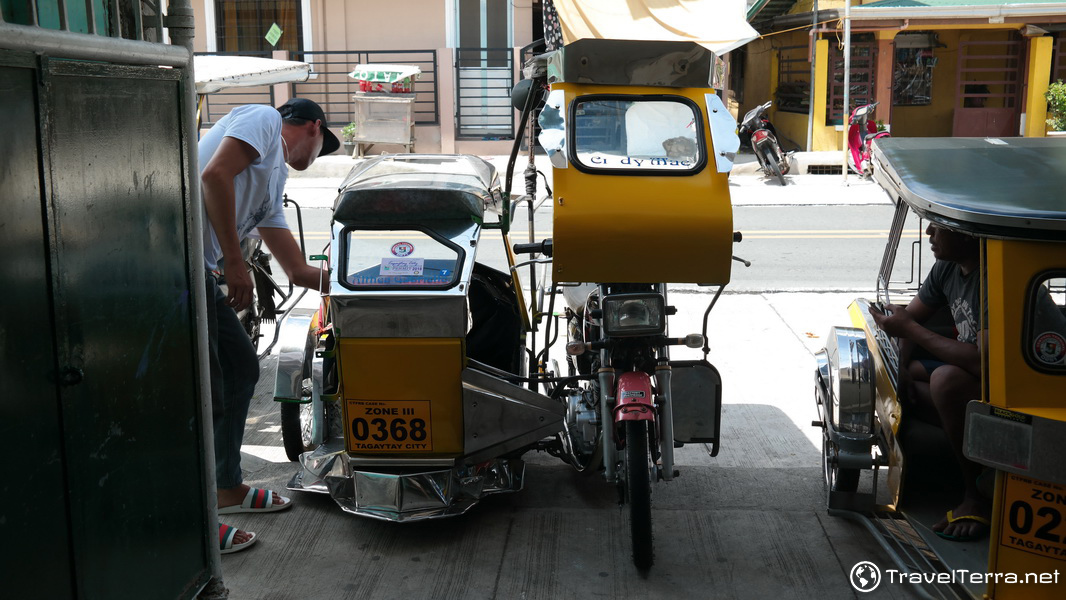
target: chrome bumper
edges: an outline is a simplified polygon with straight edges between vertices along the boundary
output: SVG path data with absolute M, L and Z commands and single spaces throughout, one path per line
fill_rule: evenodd
M 333 441 L 300 456 L 301 468 L 287 485 L 288 490 L 328 493 L 344 511 L 362 516 L 389 521 L 403 522 L 462 515 L 483 497 L 491 494 L 520 491 L 523 487 L 525 463 L 520 459 L 493 459 L 473 465 L 443 467 L 435 466 L 372 467 L 353 465 L 341 442 Z

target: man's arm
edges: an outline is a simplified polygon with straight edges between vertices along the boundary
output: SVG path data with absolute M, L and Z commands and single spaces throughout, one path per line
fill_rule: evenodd
M 257 227 L 260 237 L 285 271 L 288 277 L 294 284 L 307 288 L 323 291 L 328 291 L 328 273 L 324 270 L 307 264 L 304 256 L 290 230 L 285 228 L 265 227 Z
M 940 335 L 922 325 L 936 310 L 915 297 L 907 307 L 888 305 L 884 314 L 871 307 L 871 314 L 878 326 L 888 334 L 901 339 L 900 365 L 904 365 L 909 359 L 910 350 L 916 345 L 921 346 L 938 358 L 946 363 L 960 367 L 976 377 L 980 377 L 981 359 L 978 345 L 959 341 L 952 338 Z
M 250 274 L 244 264 L 236 227 L 234 177 L 245 170 L 260 154 L 247 142 L 225 136 L 201 174 L 203 197 L 206 215 L 218 239 L 223 256 L 228 290 L 227 304 L 239 311 L 251 303 L 253 284 Z

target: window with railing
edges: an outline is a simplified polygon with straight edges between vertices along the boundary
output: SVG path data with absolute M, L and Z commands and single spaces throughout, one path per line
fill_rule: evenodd
M 215 0 L 215 14 L 217 49 L 222 52 L 251 52 L 276 50 L 297 51 L 302 48 L 301 0 Z M 274 45 L 266 37 L 275 25 L 281 32 Z
M 875 80 L 877 53 L 877 44 L 872 34 L 860 34 L 853 37 L 850 54 L 849 109 L 874 102 Z M 829 55 L 830 76 L 828 90 L 828 113 L 826 117 L 826 125 L 839 125 L 843 123 L 844 108 L 843 104 L 844 88 L 844 54 L 841 45 L 831 43 Z
M 1051 82 L 1062 80 L 1066 82 L 1066 36 L 1063 36 L 1062 32 L 1055 32 L 1055 37 L 1053 53 Z
M 800 46 L 787 46 L 779 48 L 778 73 L 778 85 L 775 94 L 775 103 L 777 110 L 788 112 L 807 113 L 809 109 L 810 85 L 810 64 L 808 56 L 808 45 Z

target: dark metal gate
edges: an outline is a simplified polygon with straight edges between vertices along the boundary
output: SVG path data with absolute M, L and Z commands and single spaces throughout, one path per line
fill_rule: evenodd
M 956 75 L 956 88 L 952 135 L 956 137 L 997 137 L 1018 136 L 1022 100 L 1021 93 L 1024 65 L 1023 44 L 1019 38 L 1000 41 L 960 41 Z

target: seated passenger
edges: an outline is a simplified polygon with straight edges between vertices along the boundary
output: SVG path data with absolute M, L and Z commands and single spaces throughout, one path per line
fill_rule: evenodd
M 926 231 L 929 236 L 931 250 L 937 260 L 915 298 L 906 306 L 888 305 L 884 313 L 871 306 L 871 314 L 878 326 L 889 335 L 899 339 L 899 357 L 898 392 L 913 411 L 930 416 L 929 420 L 941 426 L 947 435 L 964 478 L 965 492 L 961 503 L 947 512 L 946 517 L 932 527 L 938 536 L 955 541 L 967 541 L 987 535 L 989 529 L 990 503 L 978 490 L 977 479 L 981 472 L 981 466 L 965 458 L 962 451 L 966 404 L 981 397 L 981 353 L 987 331 L 979 330 L 982 319 L 980 297 L 979 242 L 976 238 L 930 224 Z M 921 325 L 943 306 L 949 307 L 955 326 L 955 338 L 941 335 Z M 915 347 L 920 347 L 936 358 L 911 360 Z

